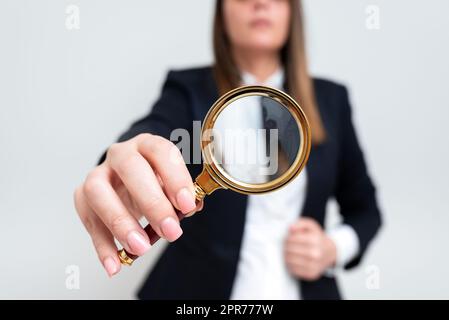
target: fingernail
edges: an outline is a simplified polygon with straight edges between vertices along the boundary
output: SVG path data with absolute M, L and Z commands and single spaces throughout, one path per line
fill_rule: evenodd
M 136 231 L 133 231 L 128 234 L 127 239 L 128 245 L 132 252 L 140 256 L 142 255 L 151 248 L 150 244 L 140 233 Z
M 190 217 L 194 215 L 196 213 L 200 213 L 202 211 L 204 202 L 203 201 L 199 201 L 194 210 L 191 211 L 186 214 L 185 213 L 185 217 Z
M 185 214 L 185 217 L 190 217 L 194 215 L 194 214 L 198 212 L 195 210 L 193 210 Z
M 110 277 L 111 277 L 116 274 L 119 270 L 119 267 L 116 262 L 112 257 L 108 257 L 104 260 L 103 265 L 104 267 L 109 276 Z
M 182 188 L 177 194 L 176 199 L 179 208 L 183 213 L 187 213 L 195 209 L 196 207 L 195 199 L 193 194 L 190 190 L 186 188 Z
M 161 224 L 161 228 L 164 238 L 171 242 L 176 240 L 181 236 L 183 232 L 179 224 L 175 219 L 171 217 L 168 217 L 163 220 Z

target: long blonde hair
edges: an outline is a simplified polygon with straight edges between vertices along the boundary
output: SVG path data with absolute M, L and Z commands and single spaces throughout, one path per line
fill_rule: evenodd
M 324 126 L 322 122 L 315 97 L 315 93 L 312 79 L 308 72 L 304 33 L 301 0 L 290 0 L 291 10 L 290 28 L 288 38 L 280 53 L 286 76 L 286 89 L 290 95 L 296 99 L 306 114 L 310 124 L 312 132 L 312 143 L 319 144 L 325 140 L 326 134 Z M 239 86 L 240 80 L 240 73 L 235 63 L 231 53 L 231 45 L 226 34 L 223 13 L 223 0 L 217 0 L 216 3 L 213 31 L 213 44 L 215 61 L 214 68 L 214 74 L 220 94 L 224 93 Z

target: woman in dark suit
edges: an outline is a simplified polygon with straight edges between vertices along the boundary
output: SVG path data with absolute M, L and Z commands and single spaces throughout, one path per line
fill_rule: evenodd
M 213 66 L 168 72 L 160 97 L 148 115 L 135 123 L 119 138 L 120 142 L 112 145 L 75 193 L 75 206 L 92 239 L 100 260 L 110 277 L 121 271 L 116 252 L 114 237 L 131 253 L 142 255 L 150 249 L 149 239 L 137 221 L 143 215 L 161 237 L 172 242 L 162 255 L 139 292 L 139 298 L 236 299 L 240 298 L 307 299 L 340 299 L 340 295 L 333 272 L 334 268 L 352 268 L 358 264 L 382 223 L 374 190 L 351 119 L 351 111 L 346 88 L 331 81 L 311 78 L 307 71 L 300 0 L 217 0 L 214 27 L 214 44 L 215 62 Z M 307 114 L 312 130 L 312 149 L 305 171 L 294 181 L 271 196 L 247 196 L 228 191 L 217 191 L 208 199 L 201 214 L 196 214 L 179 224 L 174 208 L 191 215 L 202 208 L 203 204 L 194 205 L 192 178 L 200 174 L 201 164 L 186 164 L 182 161 L 168 161 L 176 147 L 169 140 L 171 132 L 178 127 L 193 131 L 193 122 L 202 120 L 210 107 L 220 94 L 244 84 L 262 84 L 282 89 L 295 97 Z M 333 198 L 338 201 L 343 223 L 329 231 L 324 229 L 326 203 Z M 175 156 L 183 159 L 178 151 Z

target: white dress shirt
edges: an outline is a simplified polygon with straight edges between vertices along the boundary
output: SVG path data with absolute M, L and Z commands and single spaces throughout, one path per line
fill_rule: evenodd
M 297 281 L 287 270 L 284 258 L 284 242 L 290 225 L 299 218 L 305 198 L 307 182 L 306 168 L 293 180 L 281 189 L 265 194 L 248 196 L 245 226 L 237 269 L 230 299 L 300 299 L 300 293 Z M 327 233 L 335 243 L 337 250 L 337 259 L 336 266 L 342 266 L 355 257 L 359 250 L 359 242 L 356 234 L 352 227 L 342 224 Z M 242 73 L 243 85 L 250 85 L 259 84 L 283 89 L 284 73 L 280 68 L 264 83 L 257 83 L 256 79 L 249 73 Z M 236 126 L 236 120 L 239 126 L 246 126 L 241 122 L 248 121 L 247 126 L 254 126 L 254 119 L 262 119 L 254 116 L 254 108 L 243 108 L 248 111 L 248 115 L 243 115 L 238 119 L 230 117 L 220 119 L 220 124 L 223 128 Z

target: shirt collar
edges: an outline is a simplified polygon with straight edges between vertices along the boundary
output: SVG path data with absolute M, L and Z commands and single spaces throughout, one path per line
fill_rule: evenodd
M 241 74 L 242 84 L 245 85 L 261 85 L 273 87 L 278 89 L 282 89 L 284 82 L 284 72 L 283 68 L 278 68 L 266 81 L 262 83 L 258 83 L 258 82 L 255 77 L 255 76 L 248 72 L 244 71 Z

